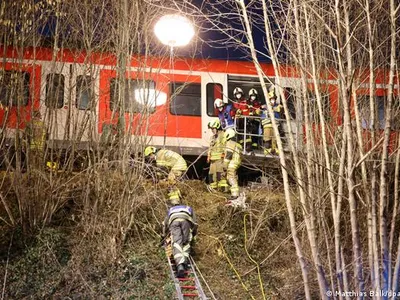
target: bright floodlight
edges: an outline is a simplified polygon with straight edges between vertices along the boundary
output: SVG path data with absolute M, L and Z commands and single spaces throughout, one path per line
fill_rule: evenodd
M 192 23 L 186 18 L 182 16 L 174 14 L 166 15 L 160 18 L 157 22 L 155 26 L 155 33 L 157 37 L 162 43 L 171 47 L 178 47 L 187 45 L 194 36 L 194 29 Z
M 167 99 L 167 95 L 163 92 L 153 89 L 141 88 L 134 90 L 135 96 L 135 98 L 137 102 L 143 105 L 145 105 L 151 108 L 165 104 Z

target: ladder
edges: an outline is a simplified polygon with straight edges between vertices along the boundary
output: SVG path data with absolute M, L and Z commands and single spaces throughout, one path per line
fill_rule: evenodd
M 176 298 L 180 300 L 191 299 L 195 299 L 206 300 L 208 299 L 205 294 L 203 290 L 196 272 L 193 266 L 193 260 L 190 255 L 189 260 L 188 268 L 185 272 L 185 277 L 181 278 L 177 277 L 176 265 L 174 259 L 169 254 L 168 256 L 168 251 L 166 251 L 167 255 L 170 272 L 171 279 L 173 280 L 176 290 Z

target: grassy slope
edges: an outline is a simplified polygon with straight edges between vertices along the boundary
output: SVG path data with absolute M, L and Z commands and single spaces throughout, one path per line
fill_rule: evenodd
M 105 215 L 104 211 L 96 217 L 85 212 L 85 207 L 76 199 L 62 207 L 55 215 L 51 224 L 45 226 L 29 238 L 22 234 L 18 228 L 13 230 L 2 223 L 0 253 L 0 273 L 4 282 L 4 299 L 173 299 L 174 288 L 168 276 L 168 269 L 163 251 L 159 246 L 158 229 L 165 212 L 165 203 L 157 196 L 163 193 L 163 188 L 155 189 L 151 183 L 143 183 L 144 188 L 136 191 L 146 197 L 135 208 L 129 230 L 123 235 L 110 233 L 115 218 L 99 218 Z M 189 181 L 182 186 L 185 196 L 185 202 L 194 207 L 199 219 L 199 233 L 195 247 L 195 260 L 203 276 L 217 299 L 262 299 L 261 282 L 267 299 L 293 299 L 297 295 L 301 298 L 302 288 L 300 274 L 290 237 L 290 231 L 283 198 L 279 192 L 264 189 L 248 192 L 249 209 L 245 211 L 224 206 L 225 199 L 222 194 L 210 194 L 201 181 Z M 257 262 L 263 261 L 258 275 L 256 265 L 245 251 L 245 234 L 249 255 Z M 104 207 L 115 208 L 118 204 L 109 203 Z M 204 284 L 207 295 L 211 295 Z M 246 220 L 246 232 L 243 228 Z

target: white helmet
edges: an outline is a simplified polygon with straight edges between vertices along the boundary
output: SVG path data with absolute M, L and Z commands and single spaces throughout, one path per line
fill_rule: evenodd
M 222 99 L 218 98 L 216 98 L 214 102 L 214 107 L 217 109 L 219 109 L 223 107 L 224 105 L 224 103 Z
M 244 95 L 243 90 L 241 88 L 237 87 L 236 87 L 233 92 L 234 97 L 235 96 L 240 93 L 243 95 Z

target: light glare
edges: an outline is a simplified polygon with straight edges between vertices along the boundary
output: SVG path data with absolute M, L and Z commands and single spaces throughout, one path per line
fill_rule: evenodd
M 192 23 L 185 17 L 175 14 L 170 15 L 166 15 L 160 18 L 157 22 L 155 26 L 155 33 L 157 37 L 162 43 L 171 47 L 179 47 L 187 45 L 194 36 L 194 29 Z
M 147 106 L 151 108 L 155 108 L 156 106 L 160 106 L 165 104 L 167 100 L 167 96 L 166 93 L 153 89 L 141 88 L 140 89 L 136 89 L 134 92 L 136 101 L 140 104 L 143 105 Z

